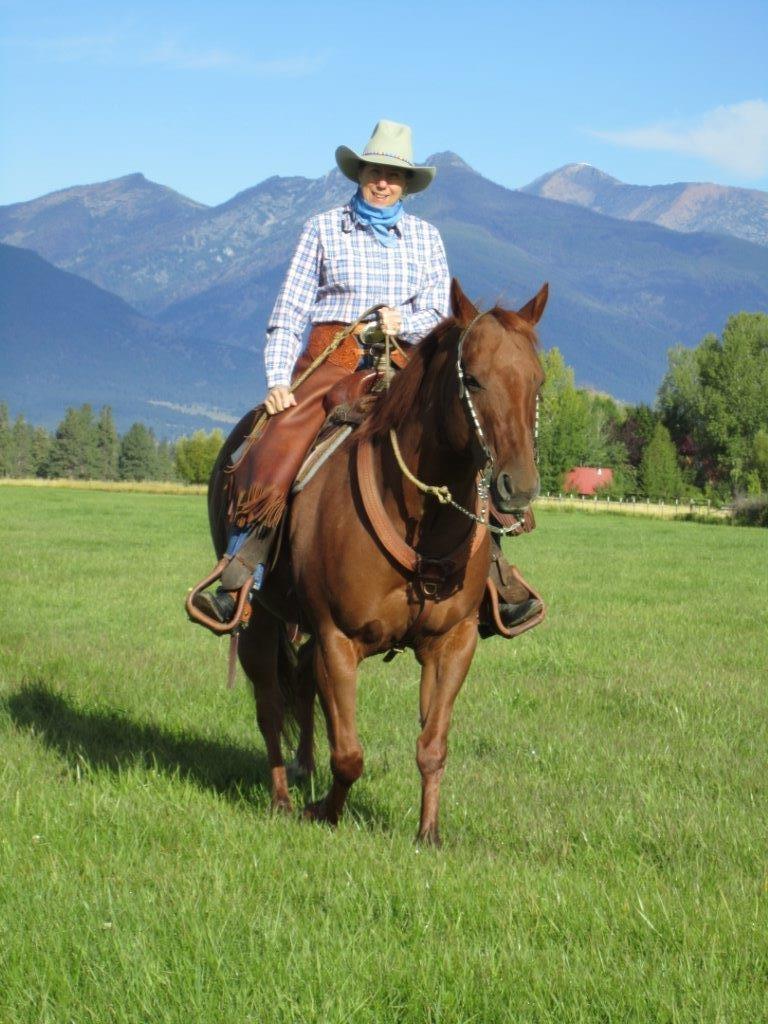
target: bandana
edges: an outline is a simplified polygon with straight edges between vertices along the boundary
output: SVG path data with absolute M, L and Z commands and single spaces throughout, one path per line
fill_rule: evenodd
M 397 224 L 404 212 L 402 202 L 398 201 L 393 205 L 385 207 L 378 207 L 368 204 L 362 197 L 359 188 L 351 200 L 351 208 L 357 220 L 372 229 L 378 241 L 385 247 L 393 247 L 398 244 L 397 239 L 389 230 Z

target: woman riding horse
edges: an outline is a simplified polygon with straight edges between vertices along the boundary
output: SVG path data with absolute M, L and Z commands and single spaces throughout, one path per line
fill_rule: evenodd
M 335 153 L 339 170 L 359 187 L 348 204 L 311 218 L 305 225 L 268 324 L 265 351 L 266 378 L 269 390 L 264 406 L 269 418 L 265 428 L 234 466 L 229 483 L 227 516 L 229 565 L 224 570 L 218 592 L 204 591 L 194 596 L 194 607 L 220 623 L 230 623 L 235 613 L 235 595 L 255 572 L 254 582 L 259 587 L 276 531 L 284 514 L 291 485 L 310 446 L 325 419 L 327 394 L 361 364 L 362 349 L 353 334 L 293 390 L 289 383 L 304 371 L 342 329 L 354 323 L 368 307 L 387 302 L 360 333 L 396 336 L 405 343 L 415 345 L 449 315 L 449 274 L 443 242 L 436 227 L 403 211 L 402 197 L 424 191 L 434 179 L 436 168 L 413 164 L 410 127 L 381 119 L 361 155 L 342 145 Z M 541 613 L 542 603 L 513 575 L 496 542 L 492 556 L 492 572 L 498 595 L 501 624 L 511 629 Z M 308 322 L 312 324 L 307 348 L 299 358 L 302 335 Z

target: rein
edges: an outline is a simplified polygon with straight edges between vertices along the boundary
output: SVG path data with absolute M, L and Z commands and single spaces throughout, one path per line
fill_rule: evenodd
M 480 514 L 473 513 L 454 500 L 449 488 L 445 485 L 429 485 L 419 479 L 410 471 L 403 458 L 394 428 L 389 431 L 390 440 L 397 463 L 403 475 L 423 493 L 434 496 L 441 504 L 449 505 L 471 520 L 498 535 L 505 535 L 519 531 L 523 518 L 515 511 L 518 522 L 508 527 L 491 525 L 488 510 L 491 480 L 493 476 L 494 458 L 486 439 L 467 385 L 462 362 L 463 344 L 469 332 L 485 313 L 481 312 L 462 330 L 457 347 L 456 370 L 459 396 L 474 434 L 473 439 L 483 461 L 478 471 L 477 489 L 480 503 Z M 539 395 L 537 391 L 534 433 L 534 457 L 538 464 L 539 404 Z

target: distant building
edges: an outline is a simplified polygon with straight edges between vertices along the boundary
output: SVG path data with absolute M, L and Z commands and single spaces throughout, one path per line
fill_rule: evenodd
M 563 487 L 565 492 L 587 496 L 592 496 L 599 490 L 610 485 L 613 481 L 613 472 L 610 468 L 576 467 L 566 473 Z

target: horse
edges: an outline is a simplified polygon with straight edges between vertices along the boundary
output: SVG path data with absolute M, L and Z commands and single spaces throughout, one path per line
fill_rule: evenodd
M 410 646 L 421 668 L 419 705 L 421 728 L 415 753 L 422 786 L 418 841 L 439 845 L 439 796 L 453 706 L 470 666 L 478 638 L 478 614 L 489 569 L 488 498 L 501 513 L 524 509 L 538 494 L 539 480 L 535 457 L 535 425 L 538 396 L 543 380 L 535 329 L 548 299 L 547 284 L 517 312 L 496 307 L 480 314 L 454 278 L 451 287 L 451 315 L 414 348 L 407 366 L 399 372 L 362 424 L 290 501 L 279 555 L 254 603 L 249 624 L 240 637 L 238 658 L 252 686 L 270 768 L 272 808 L 281 812 L 292 809 L 281 739 L 288 703 L 300 729 L 295 765 L 302 774 L 313 771 L 314 700 L 317 694 L 326 720 L 332 780 L 328 793 L 304 809 L 304 818 L 337 824 L 351 787 L 363 772 L 363 753 L 356 727 L 357 670 L 362 659 Z M 249 415 L 237 425 L 221 450 L 211 478 L 209 506 L 212 537 L 219 558 L 226 547 L 224 468 L 253 422 Z M 293 671 L 287 654 L 284 623 L 296 623 L 312 637 Z M 441 503 L 433 494 L 441 489 L 454 503 Z

